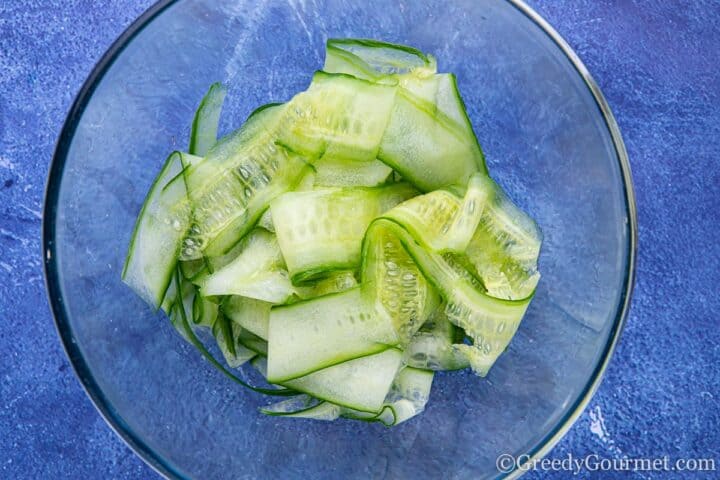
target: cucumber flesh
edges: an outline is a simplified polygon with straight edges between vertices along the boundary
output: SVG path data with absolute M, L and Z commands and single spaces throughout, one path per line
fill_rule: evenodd
M 176 318 L 177 328 L 181 328 L 184 332 L 183 336 L 195 347 L 210 364 L 231 380 L 244 387 L 259 393 L 276 396 L 292 396 L 298 393 L 294 391 L 285 389 L 255 387 L 240 379 L 219 362 L 207 349 L 194 332 L 189 320 L 182 302 L 176 302 L 174 309 L 178 314 Z M 174 274 L 175 281 L 179 284 L 181 283 L 181 274 L 178 268 Z
M 308 158 L 318 158 L 322 156 L 342 160 L 371 161 L 376 158 L 381 139 L 387 125 L 396 90 L 396 86 L 373 83 L 347 75 L 317 72 L 308 90 L 295 96 L 290 103 L 277 141 L 287 148 Z
M 240 296 L 231 295 L 225 298 L 221 306 L 222 311 L 225 315 L 244 329 L 265 340 L 268 338 L 268 326 L 272 304 L 268 302 Z
M 218 316 L 218 304 L 199 294 L 194 290 L 192 305 L 192 320 L 195 325 L 212 328 Z
M 263 357 L 266 357 L 268 353 L 268 345 L 267 341 L 234 323 L 235 330 L 236 332 L 237 342 L 241 345 Z
M 271 233 L 275 233 L 275 230 L 270 209 L 268 207 L 261 216 L 259 220 L 257 226 L 263 228 Z
M 362 252 L 363 262 L 362 277 L 363 287 L 383 311 L 391 318 L 401 343 L 406 345 L 437 305 L 438 301 L 436 291 L 427 281 L 393 231 L 377 226 L 372 236 L 366 237 Z
M 465 185 L 472 174 L 479 170 L 475 158 L 475 147 L 457 134 L 454 124 L 450 122 L 443 122 L 435 113 L 435 105 L 422 100 L 403 89 L 398 89 L 390 118 L 381 141 L 378 158 L 396 170 L 408 181 L 422 191 L 426 192 L 453 185 Z
M 393 184 L 385 187 L 328 189 L 303 192 L 288 192 L 272 202 L 271 209 L 279 245 L 293 283 L 298 284 L 323 276 L 332 271 L 354 269 L 359 265 L 361 245 L 365 230 L 372 220 L 384 211 L 412 195 L 414 190 L 405 184 Z
M 476 272 L 481 279 L 489 294 L 501 298 L 515 300 L 528 297 L 534 291 L 540 276 L 537 269 L 537 262 L 542 241 L 542 235 L 536 223 L 513 203 L 496 183 L 489 177 L 483 177 L 479 180 L 486 199 L 479 223 L 473 234 L 465 253 L 470 262 L 475 266 Z
M 156 309 L 160 307 L 175 270 L 182 240 L 189 226 L 190 212 L 188 208 L 175 208 L 176 204 L 186 202 L 187 193 L 182 174 L 183 166 L 181 159 L 183 153 L 175 152 L 169 156 L 151 187 L 137 219 L 130 243 L 129 250 L 122 272 L 121 279 L 142 298 Z
M 434 191 L 422 196 L 411 199 L 399 205 L 386 215 L 407 228 L 421 244 L 435 252 L 465 252 L 481 220 L 484 207 L 490 194 L 485 186 L 487 182 L 485 174 L 477 173 L 472 175 L 469 181 L 464 198 L 460 199 L 454 194 L 449 191 L 441 190 Z
M 345 59 L 352 59 L 352 62 L 363 66 L 364 74 L 373 75 L 404 74 L 421 70 L 429 74 L 436 73 L 436 62 L 434 58 L 423 53 L 416 49 L 402 45 L 363 39 L 328 39 L 326 46 L 326 67 L 333 66 L 336 57 L 344 53 L 352 56 L 345 56 Z M 353 71 L 341 72 L 353 74 Z
M 459 344 L 452 346 L 468 358 L 472 368 L 478 375 L 485 376 L 496 359 L 504 351 L 520 323 L 531 297 L 514 301 L 498 299 L 488 295 L 479 283 L 475 283 L 471 274 L 463 269 L 461 265 L 451 263 L 441 255 L 423 248 L 401 224 L 389 218 L 381 217 L 373 222 L 368 231 L 366 242 L 372 242 L 374 237 L 386 230 L 393 232 L 401 242 L 426 278 L 432 282 L 440 295 L 447 302 L 446 313 L 451 322 L 464 330 L 473 341 L 473 346 Z M 388 212 L 390 218 L 393 212 Z
M 313 283 L 295 287 L 295 291 L 299 298 L 304 300 L 334 293 L 338 293 L 352 288 L 358 285 L 355 275 L 352 271 L 338 271 L 330 273 L 324 278 Z
M 317 398 L 345 407 L 368 412 L 376 412 L 381 409 L 397 372 L 401 365 L 402 353 L 398 350 L 391 348 L 379 353 L 351 360 L 323 369 L 302 377 L 281 383 L 286 387 L 309 394 Z
M 272 383 L 280 383 L 297 378 L 342 362 L 380 352 L 398 343 L 398 339 L 391 321 L 383 312 L 378 311 L 374 303 L 367 300 L 359 286 L 340 293 L 328 295 L 282 307 L 276 307 L 271 310 L 268 334 L 268 380 Z
M 230 320 L 221 313 L 217 316 L 212 328 L 212 333 L 216 340 L 217 345 L 223 355 L 228 366 L 232 368 L 238 368 L 256 356 L 256 352 L 238 343 L 236 339 L 236 333 L 233 328 L 234 326 Z
M 392 385 L 391 389 L 385 401 L 386 406 L 377 418 L 386 425 L 393 426 L 402 423 L 419 414 L 423 411 L 429 399 L 434 373 L 430 371 L 407 367 L 400 370 Z
M 487 173 L 487 168 L 483 152 L 468 116 L 465 105 L 459 93 L 457 85 L 457 80 L 454 74 L 439 74 L 435 77 L 437 80 L 436 97 L 435 102 L 438 112 L 445 116 L 456 125 L 461 136 L 465 141 L 474 146 L 473 153 L 478 169 L 482 172 Z
M 448 320 L 444 310 L 444 305 L 435 311 L 431 317 L 412 338 L 404 351 L 403 363 L 410 367 L 427 370 L 457 370 L 467 368 L 469 363 L 466 357 L 458 352 L 453 346 L 454 343 L 462 342 L 462 332 Z
M 388 166 L 379 160 L 363 161 L 355 161 L 339 160 L 328 157 L 323 157 L 315 163 L 316 174 L 314 183 L 315 187 L 374 187 L 386 183 L 392 174 L 392 169 Z
M 221 140 L 210 150 L 203 161 L 191 167 L 186 176 L 188 191 L 194 215 L 193 222 L 188 235 L 183 242 L 182 259 L 186 260 L 199 258 L 203 255 L 215 256 L 224 254 L 231 248 L 252 228 L 271 200 L 281 193 L 293 187 L 306 171 L 307 165 L 303 158 L 276 145 L 276 130 L 282 121 L 286 106 L 275 104 L 252 115 L 241 129 Z
M 256 229 L 246 240 L 243 250 L 232 262 L 201 280 L 199 285 L 203 296 L 224 295 L 238 295 L 274 303 L 284 303 L 294 292 L 284 265 L 283 258 L 275 236 L 263 229 Z

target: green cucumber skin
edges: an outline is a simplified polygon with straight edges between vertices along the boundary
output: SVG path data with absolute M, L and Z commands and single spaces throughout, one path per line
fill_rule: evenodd
M 208 91 L 203 98 L 194 116 L 191 131 L 189 147 L 189 153 L 195 155 L 204 156 L 216 142 L 219 122 L 222 106 L 228 89 L 220 83 L 215 83 L 210 86 Z

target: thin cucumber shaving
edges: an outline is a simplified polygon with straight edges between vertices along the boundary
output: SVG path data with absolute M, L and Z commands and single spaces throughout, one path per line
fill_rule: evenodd
M 174 152 L 168 157 L 152 185 L 136 221 L 121 278 L 151 307 L 164 310 L 176 330 L 225 376 L 256 393 L 286 397 L 259 410 L 267 416 L 330 421 L 343 418 L 394 426 L 422 413 L 429 399 L 435 371 L 469 369 L 484 377 L 512 341 L 539 282 L 538 258 L 543 237 L 538 227 L 488 175 L 483 154 L 452 73 L 438 73 L 437 59 L 414 48 L 371 40 L 333 39 L 327 41 L 325 65 L 311 76 L 309 87 L 284 103 L 260 106 L 239 129 L 218 140 L 218 125 L 227 88 L 214 83 L 200 103 L 192 123 L 188 152 Z M 249 364 L 265 379 L 263 386 L 250 383 L 235 372 Z

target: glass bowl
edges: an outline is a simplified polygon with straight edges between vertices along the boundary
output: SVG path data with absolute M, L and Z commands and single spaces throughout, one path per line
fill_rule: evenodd
M 81 90 L 62 131 L 49 175 L 44 216 L 44 251 L 48 291 L 59 333 L 80 379 L 97 408 L 121 437 L 156 470 L 171 478 L 485 478 L 506 474 L 495 467 L 499 454 L 542 456 L 567 431 L 596 389 L 622 328 L 632 288 L 637 226 L 629 168 L 620 134 L 602 95 L 575 54 L 539 16 L 517 0 L 399 2 L 336 0 L 298 1 L 180 0 L 160 2 L 134 23 L 108 51 Z M 254 107 L 272 101 L 284 101 L 308 85 L 312 72 L 322 66 L 324 41 L 328 36 L 376 38 L 415 46 L 438 57 L 440 70 L 454 72 L 494 178 L 537 220 L 546 236 L 539 261 L 543 280 L 516 337 L 485 380 L 465 371 L 438 375 L 425 413 L 395 428 L 346 420 L 328 423 L 265 417 L 256 410 L 268 400 L 227 380 L 182 339 L 160 314 L 155 314 L 119 280 L 132 226 L 148 188 L 168 151 L 185 148 L 194 109 L 210 83 L 223 80 L 230 88 L 221 124 L 223 133 L 237 127 Z

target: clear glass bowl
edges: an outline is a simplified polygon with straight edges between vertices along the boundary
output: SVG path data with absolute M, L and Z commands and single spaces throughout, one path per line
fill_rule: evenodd
M 140 18 L 111 48 L 86 82 L 68 117 L 51 167 L 45 207 L 44 242 L 48 290 L 60 335 L 83 385 L 103 416 L 134 450 L 161 473 L 176 478 L 481 478 L 499 476 L 495 461 L 501 453 L 542 455 L 558 440 L 578 416 L 598 384 L 622 327 L 632 287 L 637 226 L 627 156 L 616 124 L 595 84 L 573 52 L 543 20 L 521 3 L 507 0 L 398 2 L 338 0 L 303 1 L 181 0 L 158 4 Z M 228 381 L 179 337 L 162 315 L 154 313 L 119 280 L 132 226 L 149 186 L 167 152 L 185 148 L 193 111 L 211 81 L 225 81 L 231 88 L 220 128 L 226 133 L 238 125 L 256 105 L 285 100 L 306 87 L 312 72 L 322 66 L 324 40 L 329 36 L 375 38 L 412 45 L 437 56 L 441 71 L 454 71 L 493 176 L 536 219 L 546 235 L 540 259 L 542 281 L 516 337 L 485 380 L 466 372 L 438 374 L 426 413 L 396 428 L 350 421 L 327 423 L 264 417 L 256 409 L 268 400 Z

